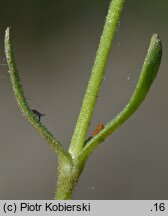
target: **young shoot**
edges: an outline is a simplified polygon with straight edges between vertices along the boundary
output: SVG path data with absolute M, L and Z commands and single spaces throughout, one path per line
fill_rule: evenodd
M 102 82 L 109 55 L 115 34 L 118 28 L 121 12 L 124 4 L 124 0 L 112 0 L 110 4 L 102 35 L 101 37 L 91 75 L 82 104 L 73 135 L 68 150 L 66 151 L 63 146 L 53 134 L 44 126 L 40 120 L 45 114 L 41 113 L 35 109 L 31 109 L 25 97 L 20 77 L 18 72 L 14 55 L 10 28 L 7 28 L 5 35 L 5 50 L 6 58 L 9 70 L 9 73 L 14 95 L 21 111 L 27 120 L 36 130 L 49 144 L 54 150 L 58 157 L 58 179 L 54 199 L 66 200 L 67 199 L 72 199 L 72 195 L 74 190 L 75 185 L 79 179 L 85 165 L 87 159 L 94 149 L 125 122 L 139 107 L 145 98 L 151 86 L 157 75 L 161 60 L 162 54 L 162 47 L 161 42 L 157 34 L 153 34 L 150 43 L 145 60 L 144 61 L 137 84 L 131 98 L 127 104 L 117 116 L 105 124 L 99 123 L 88 139 L 86 137 L 99 90 Z

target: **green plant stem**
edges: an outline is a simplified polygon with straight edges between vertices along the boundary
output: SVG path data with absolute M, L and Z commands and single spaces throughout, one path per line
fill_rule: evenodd
M 121 12 L 123 7 L 124 1 L 125 0 L 113 0 L 110 4 L 107 17 L 101 39 L 100 40 L 99 47 L 96 56 L 95 62 L 92 71 L 88 86 L 86 92 L 79 115 L 74 133 L 72 137 L 71 143 L 70 146 L 69 151 L 73 158 L 77 157 L 78 153 L 79 154 L 83 147 L 84 142 L 86 138 L 86 135 L 91 118 L 97 97 L 103 77 L 103 76 L 107 62 L 114 36 L 117 29 Z
M 7 28 L 5 35 L 5 52 L 8 66 L 9 70 L 10 77 L 13 89 L 14 94 L 17 102 L 23 114 L 31 125 L 35 128 L 40 135 L 46 140 L 59 156 L 63 156 L 68 157 L 66 156 L 70 153 L 65 152 L 61 144 L 47 129 L 35 116 L 31 110 L 24 96 L 23 88 L 22 87 L 17 69 L 16 64 L 13 53 L 11 37 L 10 32 L 10 28 Z
M 150 45 L 143 65 L 139 79 L 134 92 L 129 102 L 121 112 L 111 121 L 110 121 L 100 133 L 91 139 L 83 149 L 83 150 L 80 157 L 86 160 L 90 153 L 94 150 L 97 145 L 114 131 L 118 128 L 136 111 L 141 104 L 145 98 L 151 86 L 157 75 L 161 60 L 162 54 L 162 47 L 161 42 L 157 35 L 155 34 L 154 34 L 151 39 Z
M 72 194 L 74 187 L 80 176 L 86 161 L 89 155 L 95 148 L 101 142 L 115 130 L 121 126 L 138 108 L 146 96 L 157 74 L 161 62 L 162 50 L 161 42 L 156 34 L 153 35 L 150 44 L 142 69 L 136 88 L 129 102 L 125 107 L 113 120 L 106 124 L 104 129 L 100 131 L 97 135 L 92 138 L 84 145 L 88 128 L 96 101 L 99 89 L 101 84 L 111 47 L 118 24 L 121 11 L 125 0 L 113 0 L 110 5 L 102 36 L 100 40 L 99 46 L 89 82 L 75 129 L 68 152 L 65 151 L 62 145 L 45 127 L 35 116 L 29 106 L 25 98 L 14 58 L 12 47 L 10 32 L 10 28 L 7 28 L 5 36 L 5 50 L 7 62 L 9 69 L 10 77 L 15 97 L 18 104 L 23 114 L 38 132 L 50 145 L 58 155 L 58 180 L 57 187 L 54 199 L 72 199 Z
M 57 184 L 56 191 L 54 199 L 59 200 L 67 200 L 72 199 L 72 195 L 74 188 L 74 187 L 78 180 L 80 176 L 84 166 L 84 162 L 80 160 L 71 160 L 70 162 L 66 160 L 59 159 L 58 164 L 58 179 Z
M 119 19 L 123 5 L 124 1 L 122 0 L 113 0 L 110 5 L 105 25 L 96 56 L 95 63 L 92 70 L 91 76 L 82 105 L 81 109 L 76 126 L 71 142 L 70 146 L 69 151 L 72 157 L 72 164 L 65 163 L 65 161 L 59 160 L 59 165 L 58 172 L 59 174 L 57 188 L 56 192 L 55 199 L 71 199 L 73 190 L 75 184 L 78 180 L 81 173 L 83 169 L 85 162 L 81 157 L 78 157 L 83 147 L 91 117 L 100 87 L 107 62 L 110 50 L 115 33 L 118 26 Z

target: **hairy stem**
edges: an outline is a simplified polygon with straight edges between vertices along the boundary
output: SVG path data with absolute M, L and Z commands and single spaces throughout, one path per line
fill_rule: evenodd
M 72 199 L 72 195 L 75 185 L 79 179 L 80 176 L 84 166 L 84 162 L 83 162 L 80 160 L 73 160 L 70 162 L 66 160 L 59 159 L 58 172 L 58 179 L 57 184 L 56 191 L 54 199 L 63 200 L 67 200 Z
M 61 144 L 58 140 L 55 139 L 55 138 L 47 129 L 35 116 L 29 106 L 25 98 L 19 75 L 17 69 L 16 63 L 14 57 L 12 46 L 11 36 L 10 32 L 10 28 L 7 28 L 6 32 L 5 33 L 5 52 L 8 66 L 9 70 L 10 77 L 13 89 L 14 94 L 17 102 L 23 114 L 31 125 L 35 128 L 40 135 L 46 140 L 59 156 L 63 156 L 67 157 L 68 153 L 66 153 Z
M 83 147 L 84 142 L 86 138 L 86 135 L 91 118 L 97 97 L 103 77 L 108 58 L 114 37 L 116 30 L 118 26 L 120 15 L 123 7 L 124 1 L 125 0 L 113 0 L 110 4 L 106 21 L 104 27 L 103 33 L 102 34 L 97 52 L 95 61 L 89 82 L 79 115 L 74 133 L 72 137 L 71 144 L 69 150 L 69 151 L 73 158 L 74 158 L 79 154 Z

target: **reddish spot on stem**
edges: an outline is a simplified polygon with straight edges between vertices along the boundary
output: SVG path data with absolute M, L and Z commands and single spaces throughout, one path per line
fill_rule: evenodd
M 99 133 L 100 131 L 104 129 L 104 124 L 100 123 L 96 126 L 96 128 L 92 133 L 92 137 L 93 137 Z

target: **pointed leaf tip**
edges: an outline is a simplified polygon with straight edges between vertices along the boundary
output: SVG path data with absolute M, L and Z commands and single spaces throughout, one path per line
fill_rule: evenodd
M 140 77 L 143 78 L 144 84 L 146 83 L 146 87 L 150 88 L 150 87 L 152 84 L 157 75 L 159 67 L 161 62 L 162 54 L 162 46 L 161 41 L 158 35 L 157 34 L 153 34 L 147 54 L 146 58 L 145 59 L 144 63 Z
M 5 38 L 9 38 L 10 34 L 10 29 L 12 28 L 8 27 L 7 28 L 5 32 Z

